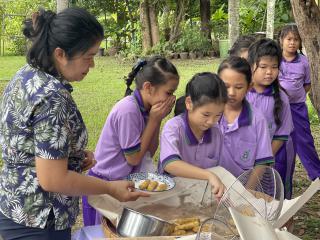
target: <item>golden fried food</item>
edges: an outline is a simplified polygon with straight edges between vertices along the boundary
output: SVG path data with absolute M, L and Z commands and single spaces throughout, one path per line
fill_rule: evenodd
M 201 224 L 197 221 L 193 221 L 195 222 L 189 222 L 181 225 L 177 225 L 175 228 L 175 232 L 177 230 L 191 230 L 195 227 L 199 226 Z
M 167 184 L 165 183 L 160 183 L 155 190 L 156 191 L 163 191 L 167 189 Z
M 196 226 L 192 228 L 192 230 L 195 234 L 196 233 L 199 231 L 200 226 Z
M 147 188 L 148 191 L 152 191 L 157 187 L 158 183 L 157 181 L 153 181 L 151 180 Z
M 174 223 L 178 225 L 180 225 L 190 222 L 196 222 L 194 221 L 200 222 L 200 219 L 196 217 L 191 217 L 187 218 L 179 218 L 174 220 Z
M 186 235 L 186 231 L 184 230 L 178 230 L 173 232 L 172 231 L 171 236 L 179 236 Z
M 142 190 L 143 190 L 147 189 L 148 185 L 149 185 L 150 181 L 148 178 L 147 180 L 145 180 L 139 185 L 139 189 Z

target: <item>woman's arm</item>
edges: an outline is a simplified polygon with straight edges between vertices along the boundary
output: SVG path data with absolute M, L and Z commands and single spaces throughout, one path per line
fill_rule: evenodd
M 101 179 L 93 177 L 82 175 L 76 172 L 68 170 L 67 165 L 68 164 L 67 159 L 60 159 L 52 160 L 36 157 L 36 171 L 40 186 L 46 191 L 51 192 L 55 192 L 70 196 L 94 195 L 97 194 L 108 194 L 120 201 L 131 201 L 136 199 L 142 196 L 147 196 L 149 195 L 141 192 L 132 192 L 133 183 L 128 181 L 105 181 Z

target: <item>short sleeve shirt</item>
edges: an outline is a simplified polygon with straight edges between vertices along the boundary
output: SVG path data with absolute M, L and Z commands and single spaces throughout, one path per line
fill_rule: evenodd
M 223 115 L 220 121 L 219 126 L 223 134 L 224 144 L 223 142 L 222 153 L 219 165 L 223 167 L 237 177 L 246 170 L 251 169 L 256 165 L 270 163 L 274 162 L 271 145 L 271 141 L 267 124 L 267 122 L 262 114 L 259 110 L 251 107 L 249 103 L 245 100 L 243 104 L 243 108 L 238 118 L 230 126 Z
M 218 126 L 216 125 L 206 131 L 205 132 L 203 137 L 199 142 L 194 135 L 189 125 L 187 112 L 186 112 L 171 119 L 165 124 L 161 133 L 160 144 L 160 161 L 158 167 L 158 171 L 162 173 L 166 165 L 174 161 L 181 160 L 198 167 L 203 168 L 210 168 L 218 165 L 220 158 L 222 143 L 223 142 L 221 133 Z
M 286 61 L 283 57 L 281 62 L 279 74 L 279 80 L 280 84 L 285 90 L 288 96 L 290 103 L 300 103 L 306 101 L 306 94 L 304 86 L 311 84 L 310 75 L 310 69 L 308 61 L 306 57 L 300 54 L 296 54 L 298 55 L 291 61 Z
M 69 228 L 75 223 L 79 210 L 79 198 L 44 191 L 39 184 L 36 173 L 35 164 L 35 156 L 53 161 L 63 158 L 68 158 L 68 169 L 73 171 L 80 172 L 82 162 L 85 156 L 84 152 L 87 142 L 87 131 L 80 113 L 71 95 L 72 88 L 70 84 L 29 66 L 25 65 L 8 84 L 3 95 L 0 108 L 0 139 L 2 147 L 2 158 L 4 163 L 0 178 L 0 211 L 7 217 L 20 224 L 31 227 L 44 228 L 51 208 L 55 216 L 55 226 L 57 230 Z
M 128 163 L 125 157 L 140 151 L 141 137 L 146 125 L 148 118 L 148 112 L 145 110 L 139 90 L 135 90 L 133 94 L 122 99 L 114 106 L 109 115 L 104 126 L 97 144 L 95 152 L 96 165 L 91 169 L 97 176 L 107 180 L 117 180 L 122 179 L 132 173 L 140 171 L 141 164 L 137 166 L 133 166 Z
M 288 137 L 291 133 L 293 129 L 293 125 L 291 111 L 288 98 L 286 94 L 280 89 L 280 97 L 282 101 L 282 110 L 280 114 L 281 124 L 279 126 L 276 124 L 273 111 L 274 111 L 275 102 L 274 97 L 274 90 L 272 85 L 270 85 L 261 93 L 256 92 L 254 88 L 249 91 L 246 96 L 247 101 L 254 107 L 258 109 L 262 112 L 265 117 L 267 121 L 270 134 L 271 140 L 280 140 L 287 141 Z

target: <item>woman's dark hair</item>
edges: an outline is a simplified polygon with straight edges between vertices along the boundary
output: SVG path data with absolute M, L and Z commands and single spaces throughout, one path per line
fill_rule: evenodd
M 217 74 L 212 73 L 208 72 L 201 72 L 203 73 L 198 73 L 193 76 L 186 86 L 186 91 L 185 96 L 178 99 L 176 103 L 175 116 L 185 111 L 186 107 L 183 108 L 182 101 L 184 101 L 186 97 L 190 96 L 192 103 L 195 108 L 202 106 L 208 103 L 216 103 L 221 104 L 219 103 L 225 104 L 228 98 L 227 95 L 227 91 L 226 87 L 224 83 Z
M 248 54 L 248 61 L 251 67 L 253 73 L 256 71 L 259 66 L 260 61 L 262 57 L 269 57 L 276 58 L 278 65 L 279 69 L 282 57 L 282 52 L 280 46 L 273 40 L 265 38 L 264 38 L 257 41 L 250 46 Z M 278 126 L 281 125 L 280 113 L 282 112 L 282 106 L 283 104 L 280 95 L 280 86 L 278 78 L 278 76 L 275 81 L 272 84 L 273 89 L 274 93 L 275 104 L 274 109 L 274 115 L 275 121 Z M 255 66 L 255 69 L 252 68 Z
M 26 19 L 24 22 L 23 34 L 32 41 L 32 45 L 27 54 L 27 61 L 30 65 L 56 77 L 60 75 L 54 65 L 53 54 L 55 49 L 59 47 L 64 50 L 66 56 L 70 59 L 79 54 L 83 54 L 92 47 L 99 41 L 103 39 L 104 36 L 102 27 L 95 17 L 85 10 L 80 8 L 68 8 L 57 14 L 51 11 L 45 11 L 43 8 L 33 15 L 32 19 Z
M 243 36 L 239 36 L 237 40 L 235 41 L 233 45 L 229 51 L 230 56 L 231 55 L 238 56 L 240 57 L 241 53 L 246 50 L 248 50 L 250 46 L 256 39 L 253 35 L 241 35 Z
M 282 42 L 285 37 L 290 33 L 291 33 L 298 38 L 300 43 L 299 46 L 299 50 L 302 55 L 302 40 L 301 38 L 296 24 L 287 24 L 289 25 L 285 25 L 280 31 L 278 35 L 279 37 L 279 43 Z
M 221 63 L 217 71 L 218 75 L 225 69 L 231 69 L 235 71 L 244 75 L 248 84 L 249 85 L 250 85 L 252 76 L 251 68 L 249 64 L 246 59 L 242 58 L 238 56 L 230 56 Z
M 179 75 L 176 68 L 170 61 L 163 57 L 159 56 L 154 56 L 150 58 L 145 60 L 139 59 L 138 61 L 132 69 L 132 70 L 125 79 L 127 87 L 125 94 L 125 96 L 131 95 L 132 91 L 130 87 L 134 79 L 136 84 L 137 89 L 141 89 L 144 82 L 150 82 L 153 86 L 165 84 L 169 78 L 179 79 Z

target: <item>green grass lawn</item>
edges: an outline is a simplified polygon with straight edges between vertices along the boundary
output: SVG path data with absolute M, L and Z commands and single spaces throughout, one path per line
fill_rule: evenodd
M 133 66 L 134 62 L 124 62 L 118 59 L 109 57 L 97 57 L 95 61 L 95 68 L 92 69 L 84 80 L 78 83 L 73 84 L 74 89 L 73 96 L 81 112 L 89 132 L 89 143 L 88 148 L 93 150 L 99 137 L 102 128 L 109 112 L 115 103 L 123 97 L 126 87 L 124 80 L 124 76 L 128 74 Z M 184 93 L 186 83 L 195 73 L 203 71 L 213 71 L 218 65 L 220 59 L 206 59 L 204 60 L 184 61 L 176 60 L 174 62 L 179 72 L 181 79 L 176 95 L 180 96 Z M 8 81 L 20 67 L 25 64 L 25 57 L 0 57 L 0 66 L 4 67 L 0 72 L 0 92 L 4 88 Z M 132 87 L 134 88 L 134 83 Z

